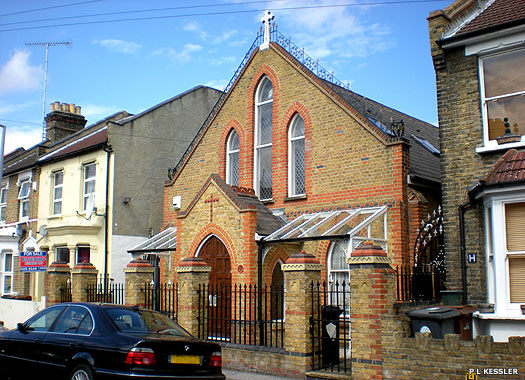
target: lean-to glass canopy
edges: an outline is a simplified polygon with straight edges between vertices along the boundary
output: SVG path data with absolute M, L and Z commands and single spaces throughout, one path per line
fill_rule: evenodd
M 386 241 L 386 206 L 380 206 L 376 207 L 372 207 L 305 214 L 300 216 L 261 240 L 266 242 L 309 240 L 315 240 L 347 237 L 357 237 L 377 239 Z
M 150 253 L 170 251 L 176 251 L 176 242 L 177 232 L 176 227 L 170 227 L 146 240 L 132 249 L 128 250 L 128 252 L 133 254 Z

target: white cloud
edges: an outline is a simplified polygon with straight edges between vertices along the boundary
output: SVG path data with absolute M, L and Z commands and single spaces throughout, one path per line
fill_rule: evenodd
M 42 126 L 34 126 L 24 125 L 17 127 L 8 127 L 6 131 L 6 139 L 4 149 L 5 154 L 9 153 L 20 147 L 27 149 L 41 142 L 42 140 Z
M 136 54 L 142 47 L 141 45 L 134 42 L 125 41 L 116 39 L 105 39 L 101 40 L 97 40 L 93 41 L 94 44 L 99 45 L 110 50 L 118 53 L 129 54 Z
M 205 86 L 211 87 L 217 89 L 221 91 L 223 91 L 229 82 L 228 80 L 213 80 L 206 83 L 205 82 Z
M 225 42 L 229 40 L 233 37 L 239 33 L 235 30 L 230 30 L 223 33 L 217 36 L 215 36 L 207 32 L 203 29 L 202 25 L 195 21 L 190 21 L 183 26 L 183 30 L 197 34 L 199 38 L 205 41 L 208 41 L 214 44 L 220 44 Z
M 235 62 L 237 59 L 236 57 L 232 56 L 223 56 L 225 57 L 220 57 L 216 59 L 213 59 L 209 62 L 214 65 L 218 65 Z
M 195 44 L 186 44 L 180 52 L 172 48 L 165 48 L 159 49 L 153 52 L 152 56 L 167 57 L 176 61 L 184 63 L 191 61 L 191 53 L 199 51 L 203 49 L 203 47 L 199 45 Z
M 339 57 L 349 58 L 358 57 L 362 58 L 374 53 L 386 50 L 392 47 L 391 31 L 389 27 L 378 23 L 368 24 L 366 15 L 375 7 L 367 6 L 330 7 L 322 8 L 322 6 L 334 3 L 330 0 L 311 0 L 301 3 L 301 6 L 317 6 L 316 8 L 287 11 L 275 11 L 278 24 L 285 25 L 280 31 L 286 31 L 286 36 L 293 35 L 292 41 L 301 47 L 305 47 L 307 54 L 314 58 Z M 282 6 L 277 1 L 267 7 L 276 9 Z
M 29 91 L 30 90 L 39 89 L 43 78 L 43 71 L 42 67 L 29 64 L 29 58 L 31 54 L 28 50 L 16 50 L 4 66 L 0 67 L 0 95 L 11 92 Z

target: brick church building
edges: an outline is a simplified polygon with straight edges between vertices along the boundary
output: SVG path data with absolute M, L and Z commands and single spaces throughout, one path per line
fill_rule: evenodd
M 357 245 L 368 239 L 385 248 L 395 265 L 414 263 L 413 251 L 419 224 L 440 203 L 439 149 L 438 128 L 350 91 L 298 49 L 267 23 L 264 35 L 259 36 L 215 107 L 176 167 L 172 169 L 164 190 L 164 231 L 129 252 L 136 254 L 161 252 L 161 281 L 177 281 L 176 267 L 187 257 L 201 257 L 212 267 L 210 283 L 276 285 L 282 283 L 281 265 L 293 254 L 302 251 L 316 256 L 324 266 L 323 277 L 330 283 L 348 281 L 349 271 L 346 259 Z

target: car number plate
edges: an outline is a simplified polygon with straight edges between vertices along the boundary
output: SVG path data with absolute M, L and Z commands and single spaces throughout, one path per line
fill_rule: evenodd
M 186 364 L 199 365 L 200 363 L 200 356 L 194 355 L 170 355 L 169 358 L 169 363 L 174 364 Z

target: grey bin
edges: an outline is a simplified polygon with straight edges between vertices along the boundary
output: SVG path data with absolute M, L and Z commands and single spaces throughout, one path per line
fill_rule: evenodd
M 411 318 L 412 329 L 414 333 L 419 332 L 431 332 L 432 338 L 443 339 L 446 334 L 455 334 L 454 318 L 458 317 L 460 313 L 448 307 L 438 306 L 440 307 L 432 307 L 411 311 L 406 314 Z

